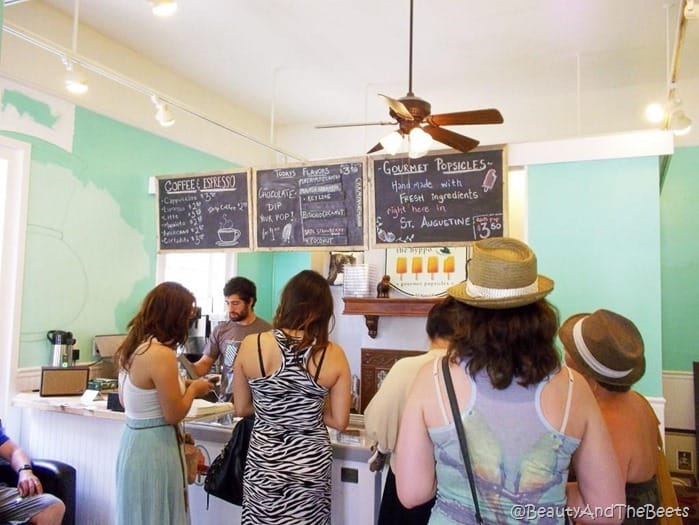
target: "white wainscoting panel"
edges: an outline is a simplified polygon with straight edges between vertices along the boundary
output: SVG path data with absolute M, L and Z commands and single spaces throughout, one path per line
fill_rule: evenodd
M 76 523 L 82 525 L 109 525 L 114 523 L 115 509 L 115 496 L 116 456 L 124 421 L 83 416 L 31 409 L 23 409 L 21 430 L 22 434 L 22 444 L 31 457 L 60 460 L 73 466 L 76 470 Z
M 692 431 L 696 431 L 694 396 L 694 381 L 693 372 L 689 371 L 664 371 L 662 375 L 663 389 L 663 394 L 667 401 L 666 412 L 666 427 L 673 429 L 678 429 Z

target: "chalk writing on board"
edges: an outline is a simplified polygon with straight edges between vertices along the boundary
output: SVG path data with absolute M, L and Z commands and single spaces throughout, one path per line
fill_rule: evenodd
M 469 241 L 503 235 L 504 226 L 503 201 L 503 150 L 485 150 L 466 153 L 436 153 L 419 159 L 397 158 L 376 158 L 373 162 L 374 183 L 375 229 L 374 245 L 414 244 L 433 245 Z
M 250 247 L 248 172 L 237 173 L 209 174 L 186 176 L 164 177 L 158 178 L 158 209 L 160 244 L 160 249 L 205 249 Z
M 288 166 L 256 171 L 256 239 L 258 247 L 360 247 L 364 245 L 364 220 L 363 181 L 364 165 L 361 160 L 320 165 Z

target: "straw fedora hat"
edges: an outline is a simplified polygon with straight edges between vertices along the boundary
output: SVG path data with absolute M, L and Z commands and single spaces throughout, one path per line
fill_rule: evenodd
M 511 238 L 491 238 L 473 243 L 472 254 L 468 264 L 467 280 L 449 288 L 447 294 L 457 300 L 475 307 L 490 309 L 501 309 L 519 307 L 533 303 L 543 298 L 553 290 L 554 284 L 552 280 L 537 273 L 537 260 L 535 254 L 524 242 Z
M 621 386 L 630 386 L 640 379 L 645 371 L 644 344 L 640 333 L 634 323 L 622 316 L 608 310 L 600 309 L 591 314 L 577 314 L 567 319 L 562 325 L 559 331 L 559 337 L 580 372 L 602 383 Z

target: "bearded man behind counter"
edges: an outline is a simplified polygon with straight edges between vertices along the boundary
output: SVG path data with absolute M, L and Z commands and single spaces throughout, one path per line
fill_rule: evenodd
M 220 322 L 213 330 L 208 340 L 202 356 L 193 366 L 197 373 L 201 376 L 210 372 L 212 365 L 220 360 L 221 381 L 219 385 L 219 401 L 231 401 L 232 395 L 232 372 L 233 364 L 241 342 L 247 335 L 272 330 L 270 323 L 256 316 L 254 309 L 256 301 L 256 285 L 248 279 L 243 277 L 233 277 L 224 285 L 223 292 L 228 313 L 228 320 Z

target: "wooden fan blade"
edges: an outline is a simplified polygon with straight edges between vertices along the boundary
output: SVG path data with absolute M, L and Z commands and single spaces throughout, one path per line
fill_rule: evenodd
M 389 106 L 393 111 L 397 115 L 403 119 L 412 121 L 414 118 L 413 116 L 404 104 L 400 101 L 379 93 L 379 96 L 383 97 L 386 101 Z
M 369 154 L 382 150 L 383 148 L 382 144 L 379 142 L 366 153 Z
M 484 109 L 432 115 L 425 118 L 425 121 L 436 126 L 455 125 L 501 124 L 505 121 L 498 109 L 490 108 Z
M 376 122 L 356 123 L 331 124 L 323 125 L 319 125 L 313 126 L 317 129 L 325 129 L 347 127 L 372 126 L 376 126 L 381 125 L 381 126 L 388 125 L 399 125 L 396 121 L 380 121 Z
M 473 149 L 478 146 L 479 141 L 436 126 L 431 125 L 427 125 L 422 128 L 426 132 L 435 140 L 465 153 Z

